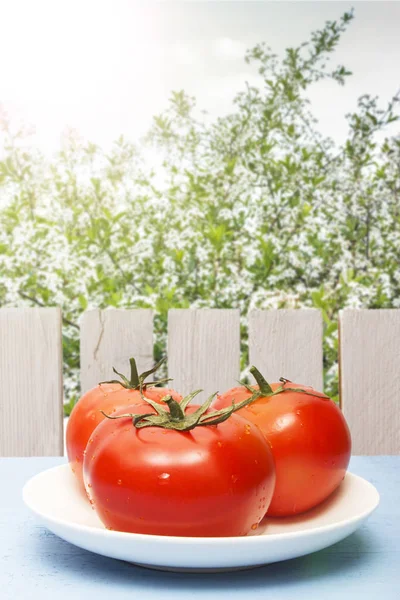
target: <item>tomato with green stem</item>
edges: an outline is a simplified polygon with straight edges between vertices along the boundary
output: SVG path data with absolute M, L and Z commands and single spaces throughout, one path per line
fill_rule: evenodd
M 84 480 L 90 500 L 102 521 L 108 529 L 128 532 L 174 536 L 241 536 L 256 528 L 263 517 L 271 499 L 275 482 L 275 469 L 270 447 L 256 426 L 233 413 L 238 408 L 232 407 L 219 411 L 208 410 L 213 396 L 202 406 L 188 405 L 198 392 L 194 392 L 178 403 L 170 395 L 164 398 L 165 408 L 149 399 L 142 405 L 130 405 L 125 411 L 121 409 L 99 424 L 90 438 L 84 460 Z
M 271 446 L 276 468 L 276 486 L 267 514 L 275 517 L 292 516 L 308 510 L 322 502 L 339 486 L 345 475 L 351 455 L 351 439 L 349 430 L 340 408 L 325 395 L 316 391 L 310 387 L 299 385 L 282 378 L 279 383 L 269 384 L 254 366 L 250 370 L 259 385 L 253 387 L 244 385 L 232 389 L 217 397 L 213 407 L 219 410 L 236 402 L 240 402 L 256 393 L 259 399 L 241 408 L 238 413 L 252 423 L 257 425 Z
M 165 359 L 161 360 L 151 369 L 139 375 L 138 373 L 135 358 L 130 358 L 130 379 L 112 369 L 120 377 L 122 381 L 114 380 L 101 383 L 84 394 L 73 408 L 67 424 L 66 435 L 66 445 L 69 462 L 83 492 L 84 490 L 82 467 L 85 448 L 94 429 L 105 418 L 101 410 L 112 414 L 122 407 L 143 402 L 141 391 L 152 400 L 158 402 L 167 394 L 171 395 L 175 400 L 180 401 L 183 397 L 172 389 L 160 387 L 153 387 L 157 384 L 170 381 L 166 379 L 146 383 L 145 379 L 156 371 Z

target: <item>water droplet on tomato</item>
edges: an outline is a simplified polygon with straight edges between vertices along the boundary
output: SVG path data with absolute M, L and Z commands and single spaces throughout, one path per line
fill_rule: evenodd
M 251 432 L 251 425 L 249 424 L 248 423 L 245 427 L 245 432 L 246 434 L 250 434 Z
M 89 441 L 89 443 L 93 443 L 94 439 L 93 441 L 93 438 L 90 438 Z
M 122 484 L 122 480 L 120 479 L 118 479 L 117 482 L 118 485 L 121 485 Z
M 218 447 L 222 447 L 222 444 L 219 440 L 217 443 Z
M 162 430 L 162 434 L 165 435 L 168 433 L 165 429 L 163 432 Z
M 231 474 L 231 479 L 233 483 L 236 483 L 238 479 L 238 476 L 234 474 L 232 476 Z
M 107 497 L 106 500 L 107 504 L 109 501 L 109 499 Z
M 91 461 L 92 459 L 92 462 L 95 458 L 95 455 L 92 455 Z
M 161 473 L 158 477 L 159 479 L 164 480 L 169 479 L 170 475 L 169 473 Z
M 86 456 L 87 451 L 86 448 L 83 452 L 83 456 Z
M 91 419 L 94 420 L 95 420 L 96 417 L 94 413 L 91 414 Z
M 255 523 L 251 525 L 251 528 L 252 530 L 256 530 L 258 527 L 258 523 Z
M 91 488 L 92 486 L 92 484 L 90 483 L 88 483 L 88 488 Z
M 255 464 L 258 464 L 258 460 L 256 459 L 254 460 Z

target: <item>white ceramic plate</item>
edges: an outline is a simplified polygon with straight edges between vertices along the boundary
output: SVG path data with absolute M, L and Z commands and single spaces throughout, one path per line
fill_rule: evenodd
M 89 504 L 79 491 L 74 477 L 68 465 L 63 465 L 42 472 L 28 481 L 23 490 L 23 497 L 26 504 L 42 521 L 49 530 L 72 544 L 101 555 L 135 563 L 147 567 L 169 570 L 180 570 L 209 571 L 248 568 L 301 556 L 324 548 L 341 540 L 356 530 L 378 506 L 379 494 L 372 484 L 355 475 L 348 473 L 338 490 L 326 501 L 314 509 L 297 517 L 281 519 L 265 519 L 254 533 L 245 537 L 203 538 L 173 537 L 126 533 L 106 530 Z

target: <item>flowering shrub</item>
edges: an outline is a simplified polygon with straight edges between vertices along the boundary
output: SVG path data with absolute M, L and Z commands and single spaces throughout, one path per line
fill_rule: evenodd
M 324 359 L 326 392 L 337 397 L 337 310 L 346 307 L 400 307 L 400 137 L 391 137 L 378 145 L 375 135 L 396 119 L 396 96 L 382 109 L 375 97 L 361 96 L 356 113 L 348 115 L 348 138 L 341 148 L 319 134 L 307 101 L 307 89 L 321 79 L 332 79 L 342 85 L 350 74 L 343 65 L 329 70 L 328 60 L 353 15 L 346 13 L 339 22 L 329 22 L 304 45 L 288 49 L 281 61 L 263 43 L 248 51 L 245 61 L 257 63 L 263 82 L 261 87 L 247 86 L 236 96 L 232 113 L 211 123 L 194 118 L 194 100 L 182 92 L 174 92 L 166 112 L 156 117 L 145 143 L 136 146 L 121 137 L 110 152 L 70 137 L 58 155 L 48 161 L 19 134 L 13 135 L 7 122 L 3 123 L 4 158 L 0 163 L 0 305 L 60 305 L 63 311 L 66 396 L 70 407 L 78 396 L 78 317 L 87 307 L 152 307 L 156 313 L 156 358 L 165 344 L 167 309 L 174 307 L 238 307 L 243 315 L 243 368 L 246 364 L 246 339 L 245 316 L 250 307 L 266 308 L 315 306 L 321 310 L 325 325 Z M 146 158 L 150 146 L 160 159 L 156 169 Z

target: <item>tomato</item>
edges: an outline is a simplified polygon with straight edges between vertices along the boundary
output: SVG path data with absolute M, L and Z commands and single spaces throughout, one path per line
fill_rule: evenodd
M 285 384 L 279 383 L 271 384 L 272 390 L 264 389 L 265 395 L 239 410 L 239 414 L 258 426 L 271 446 L 276 468 L 276 486 L 267 514 L 278 517 L 294 515 L 308 510 L 325 500 L 339 485 L 344 478 L 351 454 L 351 440 L 349 430 L 340 408 L 326 396 L 314 391 L 312 387 L 307 387 L 283 380 Z M 212 407 L 218 409 L 240 402 L 252 396 L 248 388 L 241 386 L 232 389 L 219 396 Z M 269 397 L 270 391 L 276 391 L 280 387 L 287 391 Z M 260 390 L 266 382 L 258 377 L 260 385 L 254 388 Z M 300 387 L 304 392 L 288 390 Z M 259 375 L 258 370 L 252 368 L 253 374 Z
M 131 381 L 122 376 L 122 382 L 115 381 L 102 383 L 85 393 L 74 407 L 69 418 L 66 431 L 66 445 L 68 458 L 71 468 L 78 480 L 82 491 L 84 491 L 82 468 L 83 462 L 83 453 L 91 434 L 97 425 L 106 418 L 100 411 L 102 410 L 106 413 L 113 413 L 120 407 L 143 402 L 140 392 L 139 379 L 143 379 L 157 368 L 160 364 L 150 371 L 138 377 L 134 360 L 131 358 Z M 183 397 L 172 389 L 157 387 L 150 387 L 144 384 L 143 389 L 145 396 L 159 403 L 165 395 L 172 395 L 174 399 L 180 401 Z
M 179 417 L 168 411 L 170 425 L 166 428 L 151 425 L 140 428 L 133 425 L 131 416 L 122 416 L 125 411 L 137 416 L 148 414 L 144 419 L 154 416 L 156 411 L 148 405 L 132 405 L 116 412 L 110 420 L 106 419 L 97 426 L 88 443 L 84 460 L 84 480 L 91 503 L 108 529 L 129 532 L 174 536 L 241 536 L 256 528 L 263 517 L 271 499 L 275 481 L 274 465 L 271 450 L 258 428 L 239 416 L 233 415 L 219 424 L 196 426 L 190 430 L 168 429 L 169 426 L 180 427 Z M 185 419 L 195 417 L 198 411 L 204 411 L 204 407 L 190 405 L 186 410 Z

